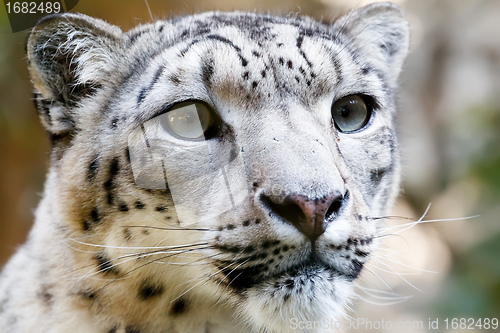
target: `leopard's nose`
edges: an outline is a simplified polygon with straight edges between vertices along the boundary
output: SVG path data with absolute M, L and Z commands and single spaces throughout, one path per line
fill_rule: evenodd
M 348 193 L 342 194 L 339 192 L 333 192 L 323 197 L 312 199 L 306 196 L 299 194 L 293 194 L 287 195 L 283 200 L 277 200 L 262 194 L 261 199 L 272 212 L 278 215 L 291 224 L 307 237 L 313 245 L 317 238 L 323 234 L 328 226 L 340 212 L 348 197 Z

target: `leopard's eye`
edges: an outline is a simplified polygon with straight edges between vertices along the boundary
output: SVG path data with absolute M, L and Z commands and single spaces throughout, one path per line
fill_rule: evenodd
M 208 139 L 216 125 L 216 116 L 210 107 L 206 103 L 195 101 L 188 101 L 176 104 L 161 117 L 161 123 L 164 129 L 181 139 L 190 140 L 203 140 Z
M 342 132 L 347 133 L 356 131 L 364 127 L 368 122 L 371 116 L 371 111 L 361 96 L 357 95 L 350 95 L 336 101 L 331 108 L 332 117 L 337 128 Z

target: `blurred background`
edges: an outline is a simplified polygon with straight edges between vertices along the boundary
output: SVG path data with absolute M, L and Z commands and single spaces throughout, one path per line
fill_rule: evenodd
M 452 318 L 480 319 L 500 317 L 500 20 L 500 1 L 460 0 L 395 0 L 406 11 L 412 30 L 412 46 L 401 79 L 399 129 L 404 171 L 402 194 L 389 221 L 383 246 L 364 272 L 359 282 L 360 298 L 353 303 L 352 320 L 372 321 L 373 327 L 361 325 L 344 331 L 359 332 L 463 332 L 500 331 L 473 326 L 468 330 L 452 329 Z M 24 61 L 24 44 L 28 32 L 11 33 L 5 8 L 0 8 L 0 149 L 4 152 L 0 160 L 0 268 L 25 239 L 33 221 L 33 211 L 39 201 L 48 164 L 48 141 L 37 117 L 31 98 L 31 88 Z M 259 0 L 239 2 L 224 0 L 174 0 L 170 1 L 148 0 L 154 18 L 164 18 L 208 10 L 255 10 L 287 15 L 306 15 L 329 21 L 345 10 L 374 1 L 322 0 Z M 134 26 L 152 20 L 144 0 L 99 1 L 81 0 L 73 10 L 101 18 L 126 30 Z M 402 226 L 418 219 L 442 221 L 417 224 L 407 230 Z M 404 323 L 405 328 L 395 328 L 398 323 Z

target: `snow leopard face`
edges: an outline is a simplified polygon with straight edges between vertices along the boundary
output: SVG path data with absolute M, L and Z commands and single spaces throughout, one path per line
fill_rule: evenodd
M 396 81 L 408 48 L 408 27 L 399 8 L 389 4 L 376 4 L 353 11 L 328 25 L 307 18 L 281 17 L 244 13 L 209 13 L 146 24 L 126 33 L 102 21 L 78 14 L 67 14 L 42 21 L 31 33 L 28 43 L 28 58 L 38 112 L 52 139 L 52 165 L 46 190 L 53 227 L 59 226 L 74 261 L 67 264 L 67 272 L 76 278 L 68 287 L 80 306 L 91 310 L 97 317 L 110 318 L 119 326 L 143 328 L 144 332 L 160 332 L 159 326 L 181 330 L 196 321 L 224 315 L 252 330 L 287 331 L 293 317 L 310 320 L 339 319 L 351 295 L 352 286 L 377 243 L 377 231 L 399 188 L 399 159 L 394 124 Z

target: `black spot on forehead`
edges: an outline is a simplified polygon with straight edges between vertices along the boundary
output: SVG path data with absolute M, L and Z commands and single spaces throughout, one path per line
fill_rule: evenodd
M 168 79 L 175 85 L 180 85 L 181 83 L 180 76 L 179 72 L 178 74 L 173 74 L 169 75 Z
M 119 118 L 117 117 L 113 117 L 112 121 L 111 122 L 110 128 L 112 129 L 116 129 L 118 126 Z

